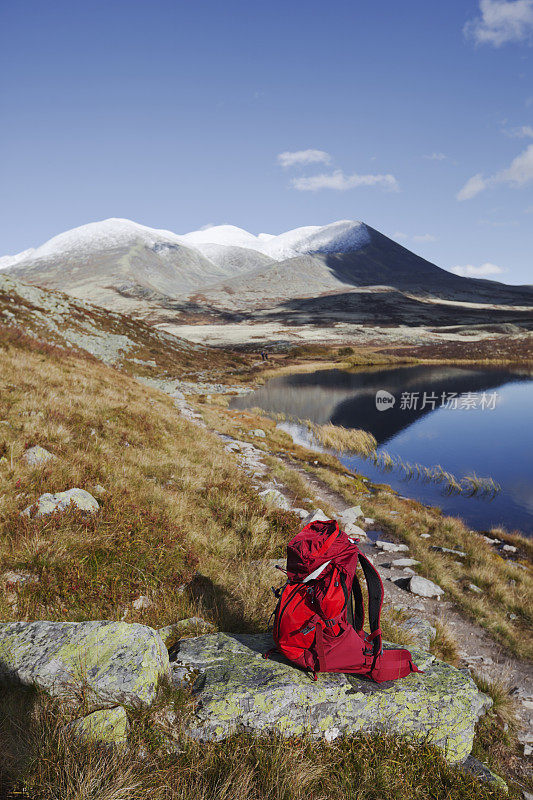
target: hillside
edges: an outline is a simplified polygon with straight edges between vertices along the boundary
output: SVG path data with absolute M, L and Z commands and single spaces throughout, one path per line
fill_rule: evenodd
M 26 284 L 0 272 L 0 323 L 20 332 L 76 352 L 86 353 L 105 363 L 114 365 L 131 374 L 149 377 L 206 377 L 207 373 L 211 381 L 226 376 L 244 363 L 242 357 L 230 352 L 222 353 L 157 330 L 144 322 L 71 297 L 59 291 L 50 291 Z
M 530 328 L 533 304 L 533 288 L 455 276 L 420 257 L 362 222 L 342 221 L 323 226 L 308 226 L 276 235 L 262 233 L 257 236 L 235 226 L 223 225 L 181 235 L 145 227 L 127 220 L 110 219 L 62 233 L 40 247 L 0 259 L 0 267 L 16 278 L 39 286 L 61 289 L 72 296 L 169 326 L 182 323 L 288 321 L 299 326 L 318 325 L 327 328 L 333 321 L 377 326 L 406 325 L 411 327 L 508 323 Z

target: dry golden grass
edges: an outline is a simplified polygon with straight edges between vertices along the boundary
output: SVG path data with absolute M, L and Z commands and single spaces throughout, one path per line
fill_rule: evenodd
M 61 351 L 22 342 L 8 342 L 0 352 L 1 395 L 0 400 L 0 452 L 8 455 L 0 464 L 0 574 L 8 570 L 27 571 L 38 577 L 38 582 L 18 589 L 0 586 L 0 614 L 3 619 L 122 619 L 160 626 L 200 610 L 216 624 L 244 630 L 263 625 L 270 612 L 247 584 L 246 569 L 239 568 L 253 558 L 279 555 L 283 544 L 295 529 L 299 520 L 292 514 L 264 507 L 217 437 L 180 417 L 171 399 L 94 360 L 77 358 Z M 33 519 L 21 518 L 18 513 L 45 492 L 57 492 L 76 486 L 94 493 L 98 483 L 107 490 L 98 498 L 102 509 L 95 515 L 70 512 Z M 39 443 L 58 457 L 41 468 L 29 468 L 22 457 L 24 449 Z M 131 601 L 145 594 L 155 603 L 151 610 L 133 611 Z M 198 572 L 186 593 L 179 588 L 190 581 L 197 568 Z
M 304 423 L 312 433 L 317 442 L 325 447 L 333 449 L 341 453 L 349 452 L 364 455 L 368 455 L 376 451 L 377 442 L 374 436 L 370 433 L 361 429 L 354 429 L 328 424 L 319 425 L 305 419 Z
M 400 739 L 382 734 L 375 737 L 358 735 L 329 744 L 304 737 L 285 739 L 280 736 L 253 736 L 242 733 L 222 742 L 195 742 L 180 735 L 180 721 L 187 712 L 187 698 L 162 697 L 149 711 L 130 711 L 131 734 L 128 748 L 111 749 L 75 738 L 67 727 L 73 716 L 72 711 L 42 695 L 21 691 L 10 694 L 2 693 L 0 707 L 0 791 L 2 798 L 29 797 L 33 800 L 151 800 L 339 800 L 399 800 L 433 800 L 440 797 L 450 800 L 497 800 L 520 797 L 513 787 L 507 796 L 502 789 L 482 783 L 447 764 L 437 750 L 422 743 L 416 746 Z M 493 741 L 495 724 L 487 726 L 486 740 Z M 480 741 L 477 745 L 481 757 L 487 756 Z M 173 724 L 169 722 L 168 709 L 174 714 Z M 17 792 L 9 796 L 10 786 Z

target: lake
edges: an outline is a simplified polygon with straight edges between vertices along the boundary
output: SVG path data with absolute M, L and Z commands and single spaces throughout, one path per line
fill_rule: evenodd
M 419 365 L 393 368 L 366 368 L 355 371 L 326 370 L 281 376 L 270 380 L 261 388 L 232 402 L 232 408 L 260 407 L 268 412 L 283 413 L 290 417 L 370 431 L 378 441 L 378 453 L 384 451 L 405 461 L 431 467 L 439 465 L 460 479 L 469 474 L 493 478 L 502 488 L 495 496 L 447 494 L 441 485 L 415 478 L 407 479 L 404 472 L 396 467 L 391 471 L 385 471 L 359 456 L 338 455 L 343 463 L 374 481 L 388 483 L 401 494 L 441 508 L 445 513 L 462 517 L 473 529 L 482 530 L 501 525 L 508 530 L 533 535 L 533 371 L 529 368 L 474 368 L 451 365 L 440 366 Z M 292 425 L 291 430 L 297 437 L 306 438 L 308 429 Z

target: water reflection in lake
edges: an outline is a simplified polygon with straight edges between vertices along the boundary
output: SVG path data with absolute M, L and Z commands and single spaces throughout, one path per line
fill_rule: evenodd
M 533 376 L 529 369 L 474 369 L 465 367 L 420 365 L 411 367 L 366 369 L 355 372 L 328 370 L 276 377 L 252 394 L 233 400 L 232 407 L 239 408 L 258 406 L 270 412 L 282 412 L 292 417 L 368 430 L 377 438 L 379 448 L 410 462 L 418 462 L 427 466 L 440 465 L 460 478 L 467 474 L 493 477 L 503 488 L 494 499 L 459 495 L 444 496 L 441 486 L 414 480 L 407 481 L 398 471 L 384 473 L 370 462 L 354 456 L 340 456 L 343 462 L 374 480 L 388 483 L 401 493 L 442 508 L 446 513 L 462 516 L 472 527 L 483 529 L 502 524 L 509 530 L 518 529 L 529 534 L 533 534 Z M 376 394 L 380 390 L 394 396 L 394 405 L 381 411 L 376 408 Z

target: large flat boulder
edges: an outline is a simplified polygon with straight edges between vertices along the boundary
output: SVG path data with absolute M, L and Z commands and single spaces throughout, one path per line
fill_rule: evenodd
M 231 635 L 220 633 L 181 641 L 176 663 L 172 664 L 174 681 L 178 686 L 189 680 L 197 700 L 194 714 L 188 728 L 189 735 L 199 739 L 222 739 L 239 727 L 254 731 L 276 730 L 288 736 L 306 733 L 331 741 L 344 734 L 385 731 L 430 741 L 441 748 L 450 762 L 462 762 L 471 752 L 475 722 L 491 701 L 480 693 L 470 676 L 420 650 L 412 650 L 413 658 L 424 674 L 415 673 L 397 681 L 380 684 L 352 675 L 320 673 L 316 682 L 306 673 L 290 664 L 276 653 L 267 661 L 261 655 L 273 645 L 269 635 Z
M 66 697 L 73 694 L 83 685 L 93 691 L 93 700 L 102 706 L 123 703 L 135 705 L 151 703 L 155 697 L 159 679 L 170 674 L 168 653 L 158 633 L 148 626 L 118 622 L 87 622 L 81 623 L 37 621 L 0 624 L 0 682 L 16 682 L 28 685 L 34 684 L 58 697 Z

